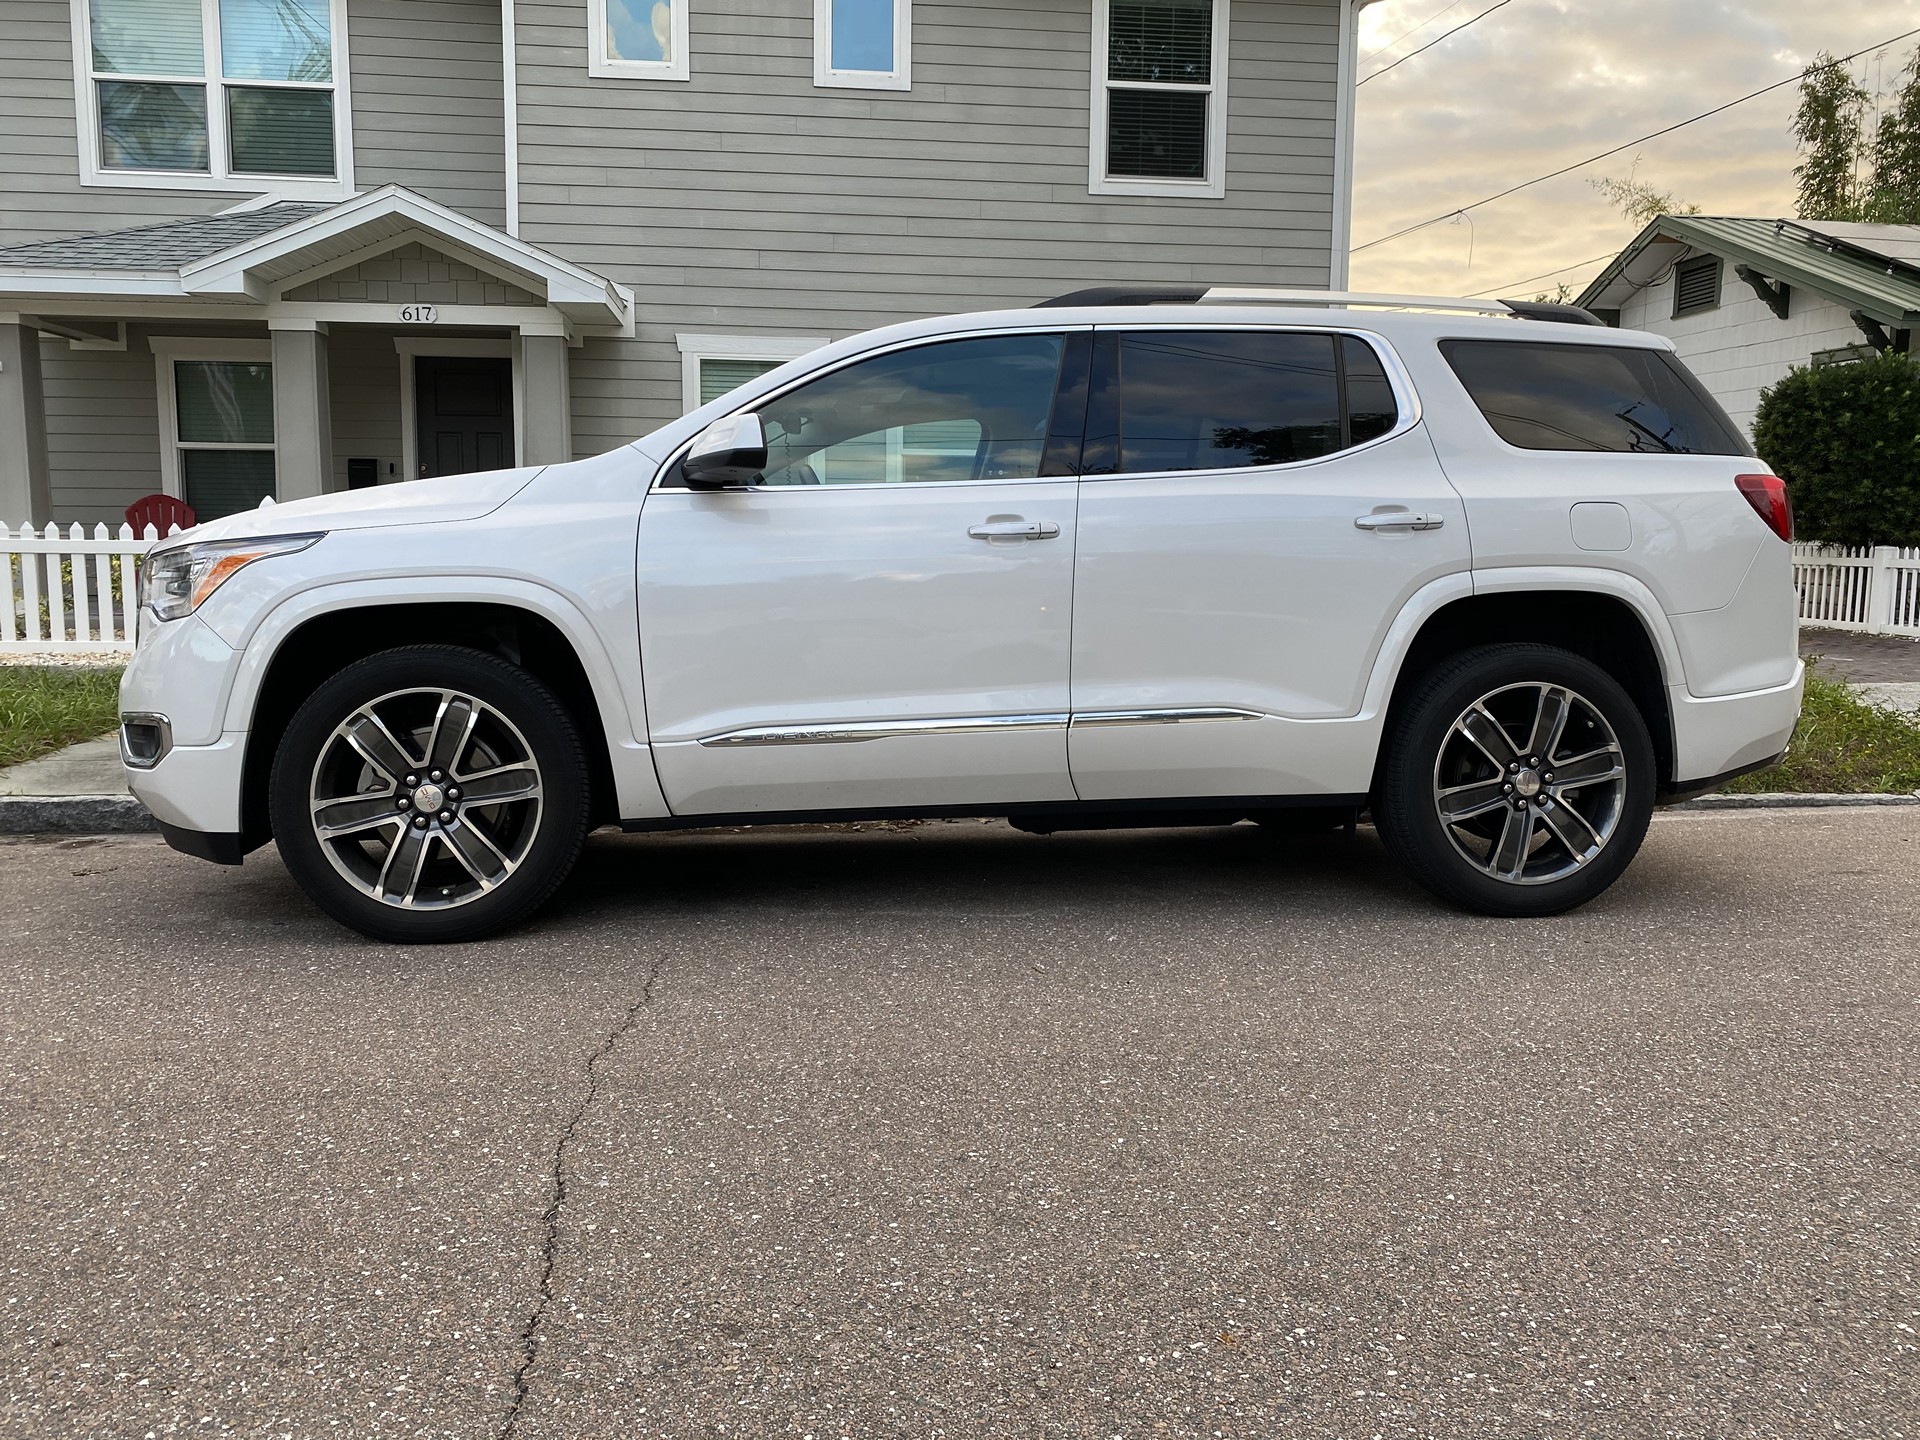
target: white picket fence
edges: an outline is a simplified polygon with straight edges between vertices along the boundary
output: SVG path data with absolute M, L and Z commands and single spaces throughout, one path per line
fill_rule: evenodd
M 77 653 L 130 652 L 138 639 L 137 575 L 146 551 L 161 538 L 152 524 L 140 536 L 124 523 L 114 533 L 100 523 L 89 533 L 77 522 L 64 530 L 50 523 L 42 532 L 25 525 L 16 533 L 0 523 L 0 653 Z
M 1803 543 L 1794 546 L 1793 568 L 1802 623 L 1872 633 L 1920 636 L 1920 548 L 1856 547 Z
M 102 523 L 88 533 L 82 525 L 21 527 L 17 533 L 0 523 L 0 653 L 100 653 L 132 650 L 138 637 L 137 575 L 144 553 L 161 537 L 150 524 L 140 536 L 124 523 L 113 533 Z M 1802 543 L 1794 545 L 1793 567 L 1802 623 L 1866 632 L 1920 636 L 1920 548 L 1850 547 Z

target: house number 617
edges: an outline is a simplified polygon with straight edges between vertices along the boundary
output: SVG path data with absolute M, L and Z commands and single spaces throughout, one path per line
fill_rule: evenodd
M 437 306 L 422 304 L 400 306 L 399 315 L 400 321 L 404 323 L 435 323 L 438 317 Z

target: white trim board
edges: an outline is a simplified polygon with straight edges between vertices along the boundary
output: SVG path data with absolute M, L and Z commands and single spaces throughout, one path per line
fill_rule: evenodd
M 514 435 L 514 465 L 522 465 L 524 421 L 524 392 L 521 355 L 516 341 L 509 339 L 406 335 L 393 337 L 400 364 L 400 426 L 402 438 L 402 480 L 418 478 L 419 459 L 415 360 L 421 355 L 511 359 Z
M 1198 181 L 1159 177 L 1112 177 L 1107 174 L 1109 88 L 1191 93 L 1202 89 L 1197 86 L 1128 81 L 1108 81 L 1111 0 L 1092 0 L 1092 23 L 1089 152 L 1089 193 L 1095 195 L 1219 199 L 1226 194 L 1230 12 L 1230 0 L 1212 0 L 1212 23 L 1207 115 L 1206 177 Z
M 588 73 L 591 78 L 684 81 L 690 80 L 688 11 L 691 0 L 667 0 L 670 11 L 667 59 L 656 62 L 627 60 L 613 56 L 607 44 L 607 0 L 588 0 Z
M 892 0 L 893 36 L 893 66 L 889 71 L 835 70 L 832 65 L 832 32 L 834 0 L 813 0 L 813 83 L 816 88 L 844 88 L 906 91 L 911 89 L 911 34 L 912 12 L 911 0 Z
M 354 194 L 354 150 L 346 0 L 330 0 L 330 24 L 335 174 L 330 177 L 231 174 L 227 165 L 226 107 L 224 97 L 213 94 L 225 83 L 219 52 L 219 0 L 200 0 L 205 73 L 198 77 L 181 77 L 208 88 L 207 120 L 209 173 L 107 169 L 101 160 L 88 0 L 70 0 L 74 94 L 78 134 L 77 161 L 79 183 L 87 188 L 162 189 L 176 192 L 270 194 L 277 199 L 344 199 Z M 274 83 L 235 78 L 235 85 L 272 87 Z M 136 84 L 144 77 L 129 76 Z
M 1343 0 L 1339 22 L 1336 105 L 1329 290 L 1343 291 L 1349 288 L 1357 99 L 1358 33 L 1362 11 L 1379 0 Z
M 700 407 L 700 362 L 707 359 L 737 359 L 781 363 L 800 357 L 832 342 L 826 336 L 764 336 L 681 333 L 674 336 L 682 358 L 682 414 Z

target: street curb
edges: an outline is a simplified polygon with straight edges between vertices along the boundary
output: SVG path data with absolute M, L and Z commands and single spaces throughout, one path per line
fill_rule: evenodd
M 129 794 L 103 795 L 33 796 L 0 796 L 0 835 L 65 834 L 156 833 L 158 822 L 139 801 Z
M 1775 793 L 1771 794 L 1720 794 L 1708 795 L 1665 808 L 1670 811 L 1698 811 L 1907 806 L 1920 806 L 1920 793 Z

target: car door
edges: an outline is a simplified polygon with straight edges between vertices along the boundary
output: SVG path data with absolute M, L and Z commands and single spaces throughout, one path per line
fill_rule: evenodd
M 660 783 L 676 815 L 951 808 L 1072 798 L 1066 753 L 1076 492 L 1071 463 L 1047 466 L 1049 424 L 1068 339 L 1058 328 L 916 343 L 865 357 L 755 404 L 768 438 L 768 466 L 754 486 L 728 491 L 689 490 L 670 468 L 642 506 L 638 557 L 639 617 L 650 732 Z M 1085 370 L 1070 442 L 1077 457 Z
M 1075 597 L 1071 771 L 1081 799 L 1358 795 L 1369 787 L 1378 720 L 1360 715 L 1367 681 L 1388 628 L 1406 600 L 1432 580 L 1471 565 L 1462 506 L 1440 469 L 1399 366 L 1377 338 L 1319 330 L 1186 326 L 1099 332 L 1083 465 Z

